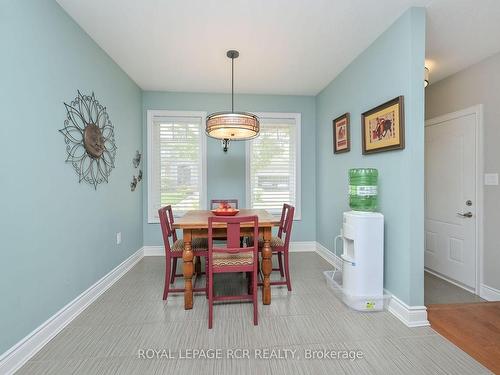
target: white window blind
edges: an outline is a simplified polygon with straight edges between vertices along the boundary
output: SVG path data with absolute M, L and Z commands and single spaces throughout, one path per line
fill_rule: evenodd
M 260 114 L 260 135 L 248 143 L 247 150 L 247 202 L 251 208 L 265 209 L 276 215 L 280 214 L 284 202 L 296 207 L 296 219 L 300 219 L 300 114 Z
M 175 215 L 182 214 L 189 210 L 198 209 L 204 209 L 206 205 L 205 148 L 204 124 L 206 113 L 155 111 L 148 111 L 149 130 L 148 145 L 148 184 L 149 222 L 158 222 L 157 211 L 160 207 L 171 204 Z

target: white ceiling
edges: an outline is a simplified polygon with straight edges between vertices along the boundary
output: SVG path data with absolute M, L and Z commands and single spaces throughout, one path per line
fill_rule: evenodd
M 240 58 L 235 61 L 235 92 L 240 93 L 315 95 L 321 90 L 410 6 L 428 6 L 428 27 L 427 48 L 432 82 L 451 74 L 500 50 L 500 0 L 219 0 L 56 0 L 70 15 L 127 73 L 144 90 L 184 91 L 189 92 L 228 92 L 230 88 L 230 61 L 225 54 L 228 49 L 240 50 Z
M 427 9 L 428 18 L 427 23 L 426 62 L 430 70 L 430 78 L 431 84 L 480 61 L 500 51 L 500 0 L 434 0 Z

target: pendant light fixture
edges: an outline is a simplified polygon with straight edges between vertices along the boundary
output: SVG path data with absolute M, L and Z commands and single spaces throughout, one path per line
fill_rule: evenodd
M 259 120 L 257 116 L 251 113 L 243 112 L 234 112 L 234 59 L 238 58 L 239 52 L 235 50 L 228 50 L 227 57 L 231 59 L 231 112 L 218 112 L 208 115 L 206 121 L 206 134 L 211 137 L 222 140 L 223 151 L 227 152 L 230 140 L 236 141 L 247 140 L 257 137 L 259 135 L 260 127 Z

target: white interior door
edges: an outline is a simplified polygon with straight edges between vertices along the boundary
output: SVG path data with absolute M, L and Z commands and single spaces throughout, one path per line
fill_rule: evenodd
M 425 267 L 474 290 L 476 286 L 476 227 L 477 223 L 476 214 L 476 156 L 477 118 L 478 114 L 470 111 L 466 111 L 445 116 L 426 122 L 425 137 Z

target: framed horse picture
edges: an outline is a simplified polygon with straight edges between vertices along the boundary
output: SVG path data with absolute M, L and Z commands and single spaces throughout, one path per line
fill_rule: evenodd
M 399 96 L 368 111 L 362 114 L 362 134 L 363 154 L 368 154 L 399 149 L 404 149 L 404 96 Z
M 350 151 L 350 120 L 349 113 L 346 113 L 333 120 L 333 150 L 335 154 L 340 153 L 346 152 Z

